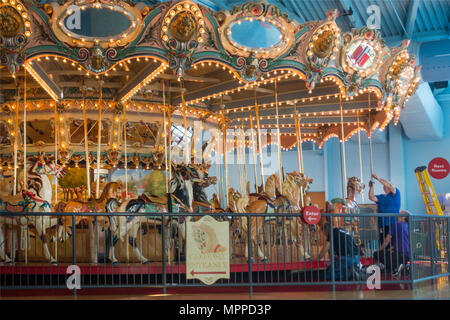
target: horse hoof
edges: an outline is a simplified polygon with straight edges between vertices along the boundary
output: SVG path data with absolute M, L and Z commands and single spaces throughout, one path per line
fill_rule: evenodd
M 145 260 L 147 261 L 142 262 L 142 264 L 146 265 L 150 263 L 150 260 Z
M 59 264 L 55 261 L 52 261 L 49 263 L 53 266 L 57 266 Z
M 112 262 L 112 265 L 118 265 L 121 263 L 119 261 L 116 261 Z
M 5 264 L 9 266 L 13 265 L 13 261 L 11 260 L 9 261 L 5 261 Z
M 265 263 L 268 262 L 268 259 L 266 258 L 264 258 L 260 261 Z

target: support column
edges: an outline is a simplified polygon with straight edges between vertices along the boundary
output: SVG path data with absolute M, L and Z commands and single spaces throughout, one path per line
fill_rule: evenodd
M 391 124 L 390 122 L 388 131 L 389 139 L 388 147 L 389 149 L 389 174 L 390 182 L 396 187 L 400 190 L 401 198 L 401 208 L 405 208 L 406 200 L 405 176 L 409 173 L 405 172 L 405 168 L 404 149 L 402 135 L 402 130 L 400 125 L 395 126 L 392 122 Z

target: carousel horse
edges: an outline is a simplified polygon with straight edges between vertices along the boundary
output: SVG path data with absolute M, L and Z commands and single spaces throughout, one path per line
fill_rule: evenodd
M 347 195 L 346 199 L 336 198 L 331 200 L 332 207 L 330 208 L 332 213 L 338 213 L 359 214 L 359 209 L 358 204 L 355 199 L 356 194 L 360 194 L 363 190 L 365 186 L 357 177 L 349 177 L 347 183 Z M 345 230 L 351 234 L 352 231 L 358 245 L 360 242 L 358 227 L 358 218 L 354 217 L 333 217 L 333 226 L 341 228 Z
M 278 175 L 274 174 L 270 176 L 267 180 L 264 193 L 251 194 L 242 196 L 237 192 L 231 191 L 228 198 L 236 204 L 230 203 L 230 207 L 234 212 L 233 208 L 240 213 L 259 213 L 272 214 L 266 219 L 256 219 L 252 220 L 252 228 L 251 232 L 252 240 L 255 243 L 256 234 L 267 224 L 272 224 L 276 221 L 281 222 L 290 229 L 291 236 L 295 236 L 293 240 L 297 241 L 299 238 L 297 233 L 303 229 L 300 219 L 280 219 L 276 217 L 276 213 L 300 213 L 300 197 L 303 197 L 310 184 L 312 179 L 303 175 L 302 173 L 292 172 L 287 175 L 285 180 L 282 185 L 281 190 L 278 190 L 279 182 Z M 303 246 L 298 242 L 301 256 L 310 259 L 309 253 L 303 251 Z M 286 232 L 284 238 L 287 245 L 287 238 Z M 243 224 L 243 230 L 247 228 Z M 260 248 L 255 244 L 259 252 Z
M 15 196 L 5 197 L 0 200 L 1 208 L 1 212 L 51 212 L 52 188 L 50 180 L 48 176 L 53 175 L 59 178 L 64 174 L 64 167 L 58 164 L 53 159 L 52 161 L 44 155 L 37 157 L 31 157 L 27 159 L 27 184 L 25 189 L 23 179 L 24 174 L 23 169 L 18 176 L 18 189 L 22 194 L 22 196 Z M 16 226 L 20 226 L 24 230 L 28 225 L 35 229 L 38 236 L 42 241 L 45 258 L 52 264 L 56 264 L 56 260 L 51 254 L 46 241 L 46 230 L 56 226 L 60 223 L 59 217 L 43 216 L 6 216 L 0 218 L 0 234 L 3 234 L 3 225 Z M 0 258 L 7 263 L 12 263 L 12 261 L 6 254 L 0 245 Z M 61 241 L 67 238 L 68 234 L 63 234 L 64 228 L 60 228 L 57 236 Z M 51 236 L 51 240 L 55 239 Z
M 108 182 L 104 187 L 102 193 L 98 199 L 92 199 L 87 201 L 73 200 L 66 202 L 60 202 L 56 207 L 57 212 L 66 213 L 86 213 L 105 212 L 105 207 L 108 199 L 113 198 L 121 199 L 122 195 L 122 184 L 119 182 Z M 94 235 L 96 239 L 98 239 L 99 229 L 99 224 L 103 224 L 105 226 L 108 220 L 101 216 L 75 216 L 75 224 L 86 223 L 92 222 L 93 226 L 90 237 L 91 253 L 91 262 L 95 264 L 98 262 L 98 250 L 97 241 L 94 241 Z M 71 216 L 64 216 L 62 217 L 65 221 L 65 226 L 72 228 L 73 226 L 73 221 Z
M 128 240 L 128 243 L 132 246 L 134 254 L 143 265 L 149 263 L 149 260 L 143 256 L 137 244 L 137 234 L 143 224 L 150 223 L 150 219 L 154 222 L 152 226 L 158 225 L 167 229 L 165 242 L 169 245 L 166 246 L 166 255 L 169 259 L 169 264 L 171 264 L 170 253 L 171 245 L 173 236 L 172 231 L 168 229 L 170 220 L 166 219 L 165 223 L 162 223 L 161 219 L 156 219 L 156 217 L 148 216 L 148 202 L 141 197 L 137 199 L 132 199 L 121 203 L 116 199 L 112 198 L 107 201 L 106 206 L 106 210 L 109 214 L 110 226 L 106 233 L 106 255 L 113 264 L 118 264 L 118 260 L 115 258 L 114 251 L 114 246 L 118 240 L 125 241 L 125 236 Z M 140 213 L 142 215 L 122 216 L 115 216 L 114 212 Z M 169 227 L 176 226 L 172 222 Z

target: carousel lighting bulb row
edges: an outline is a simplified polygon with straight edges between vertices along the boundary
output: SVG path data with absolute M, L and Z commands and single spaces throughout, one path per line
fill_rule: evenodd
M 302 122 L 301 127 L 310 127 L 331 126 L 337 126 L 341 124 L 340 122 L 328 122 L 326 123 L 306 123 L 308 124 L 303 123 Z M 295 124 L 279 124 L 280 128 L 295 128 Z M 261 128 L 266 129 L 264 128 L 271 129 L 277 129 L 277 127 L 273 125 L 265 124 L 261 125 Z M 344 124 L 346 126 L 351 126 L 358 125 L 358 122 L 349 122 Z M 229 126 L 232 128 L 237 129 L 241 128 L 241 126 Z M 364 122 L 360 122 L 360 125 L 364 126 L 365 122 Z
M 226 95 L 231 94 L 235 92 L 239 92 L 242 90 L 249 90 L 262 85 L 267 84 L 270 80 L 270 82 L 282 80 L 283 78 L 287 78 L 286 79 L 290 76 L 294 76 L 294 75 L 291 70 L 289 70 L 286 75 L 279 76 L 274 78 L 266 79 L 265 80 L 262 76 L 262 80 L 253 82 L 254 83 L 246 83 L 245 85 L 238 87 L 234 89 L 226 90 L 221 92 L 208 95 L 201 98 L 186 101 L 185 103 L 188 104 L 193 104 L 198 103 L 202 101 L 207 100 L 218 98 L 223 95 Z M 236 75 L 234 77 L 237 79 Z M 267 75 L 270 76 L 270 74 Z M 241 81 L 238 82 L 241 83 Z M 180 106 L 181 108 L 181 103 Z M 228 109 L 227 112 L 228 114 Z
M 298 113 L 298 117 L 301 118 L 312 118 L 324 116 L 340 115 L 340 111 L 321 111 L 319 112 L 310 112 Z M 350 112 L 354 114 L 358 111 L 359 112 L 369 111 L 374 110 L 379 111 L 383 110 L 383 108 L 377 107 L 378 108 L 352 109 L 348 109 L 344 110 L 344 114 L 348 114 Z M 284 119 L 295 118 L 295 114 L 284 114 L 278 116 L 278 119 Z M 260 119 L 269 119 L 267 120 L 273 119 L 277 119 L 277 115 L 269 115 L 265 116 L 260 116 Z M 249 117 L 242 117 L 240 118 L 234 118 L 231 120 L 232 122 L 237 121 L 249 121 Z
M 334 94 L 329 94 L 311 97 L 291 100 L 277 102 L 279 106 L 285 105 L 289 107 L 290 106 L 292 107 L 301 101 L 303 103 L 315 101 L 328 100 L 331 98 L 339 98 L 339 92 Z M 236 112 L 241 112 L 255 108 L 255 106 L 250 106 L 246 107 L 240 107 L 227 109 L 225 113 Z M 381 97 L 378 93 L 376 89 L 370 88 L 360 89 L 355 95 L 356 97 L 360 94 L 376 92 L 379 99 Z M 275 103 L 273 101 L 272 103 L 268 103 L 257 105 L 261 108 L 271 108 L 275 107 Z M 353 96 L 344 98 L 346 101 L 355 100 Z M 382 108 L 376 108 L 377 111 L 382 110 Z M 310 89 L 309 93 L 313 92 Z M 368 110 L 367 108 L 364 110 Z M 362 111 L 362 109 L 359 110 Z
M 146 85 L 157 77 L 158 75 L 166 70 L 168 66 L 168 64 L 164 62 L 162 62 L 162 64 L 141 82 L 131 90 L 122 98 L 121 102 L 125 102 L 133 96 L 138 91 L 144 86 Z
M 35 80 L 35 81 L 39 83 L 50 96 L 50 97 L 56 101 L 60 100 L 59 99 L 59 98 L 47 84 L 37 73 L 32 67 L 27 64 L 24 64 L 25 68 L 32 76 Z

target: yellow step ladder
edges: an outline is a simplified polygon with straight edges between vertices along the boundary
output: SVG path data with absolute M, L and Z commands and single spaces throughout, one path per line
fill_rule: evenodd
M 420 166 L 415 169 L 415 173 L 418 181 L 421 192 L 425 205 L 428 214 L 433 215 L 443 215 L 443 211 L 440 205 L 436 194 L 430 179 L 426 166 Z
M 421 192 L 425 205 L 428 215 L 438 215 L 443 216 L 443 212 L 432 184 L 426 166 L 420 166 L 415 169 L 416 176 L 418 181 Z M 443 245 L 439 230 L 439 222 L 433 219 L 433 226 L 435 230 L 435 236 L 437 247 L 438 252 L 440 253 L 440 257 L 444 259 L 445 255 L 443 248 L 446 247 Z

